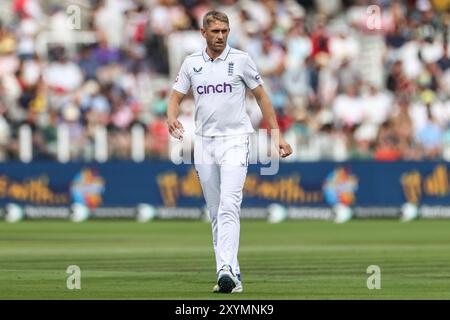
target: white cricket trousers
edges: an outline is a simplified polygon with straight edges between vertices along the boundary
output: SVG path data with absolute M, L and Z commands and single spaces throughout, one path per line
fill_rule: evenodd
M 235 274 L 240 274 L 240 269 L 238 261 L 238 255 L 240 231 L 240 210 L 243 194 L 243 189 L 246 177 L 249 157 L 249 135 L 242 135 L 219 137 L 207 137 L 196 135 L 194 143 L 194 161 L 205 199 L 212 227 L 212 236 L 215 255 L 217 272 L 225 265 L 230 265 Z

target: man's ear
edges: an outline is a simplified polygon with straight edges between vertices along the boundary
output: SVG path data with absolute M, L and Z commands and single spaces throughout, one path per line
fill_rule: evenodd
M 206 30 L 202 27 L 200 30 L 203 37 L 205 37 Z

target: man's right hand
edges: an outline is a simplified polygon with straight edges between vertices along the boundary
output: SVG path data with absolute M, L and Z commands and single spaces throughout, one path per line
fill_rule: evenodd
M 181 140 L 183 139 L 184 129 L 181 123 L 176 119 L 168 119 L 167 122 L 169 130 L 170 135 L 175 138 Z

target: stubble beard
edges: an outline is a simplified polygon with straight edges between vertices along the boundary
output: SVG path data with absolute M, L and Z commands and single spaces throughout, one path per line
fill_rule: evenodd
M 208 43 L 208 46 L 210 50 L 216 53 L 221 53 L 225 48 L 225 40 L 222 45 L 217 45 L 213 42 L 212 41 Z

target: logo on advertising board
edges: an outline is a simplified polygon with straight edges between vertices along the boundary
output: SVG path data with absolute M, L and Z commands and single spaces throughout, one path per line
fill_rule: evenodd
M 290 204 L 317 204 L 323 202 L 322 190 L 318 187 L 308 190 L 303 187 L 301 183 L 301 178 L 299 174 L 292 174 L 289 176 L 283 176 L 273 180 L 269 179 L 265 179 L 257 174 L 248 174 L 245 182 L 243 191 L 246 198 L 254 198 L 260 200 Z M 184 176 L 180 174 L 172 171 L 159 174 L 157 178 L 161 197 L 166 207 L 171 207 L 179 205 L 179 198 L 202 198 L 202 191 L 197 172 L 193 166 Z
M 403 173 L 400 180 L 406 200 L 411 203 L 417 204 L 421 202 L 425 196 L 428 200 L 430 197 L 443 198 L 449 197 L 450 193 L 450 176 L 445 164 L 440 164 L 435 166 L 431 173 L 427 174 L 414 170 Z
M 339 167 L 331 172 L 326 178 L 323 188 L 324 196 L 327 203 L 332 206 L 338 204 L 343 204 L 348 206 L 352 205 L 355 201 L 355 193 L 358 188 L 358 179 L 354 174 L 353 176 L 348 168 Z
M 69 202 L 69 197 L 68 190 L 60 185 L 51 183 L 50 176 L 46 173 L 39 176 L 27 176 L 21 180 L 5 175 L 0 175 L 0 202 L 13 202 L 26 203 L 32 205 L 41 205 L 50 206 L 67 205 Z
M 72 197 L 73 202 L 76 203 L 82 204 L 86 206 L 91 209 L 97 208 L 102 202 L 102 193 L 104 192 L 105 186 L 104 180 L 97 171 L 89 168 L 85 168 L 76 175 L 73 180 L 70 189 Z

